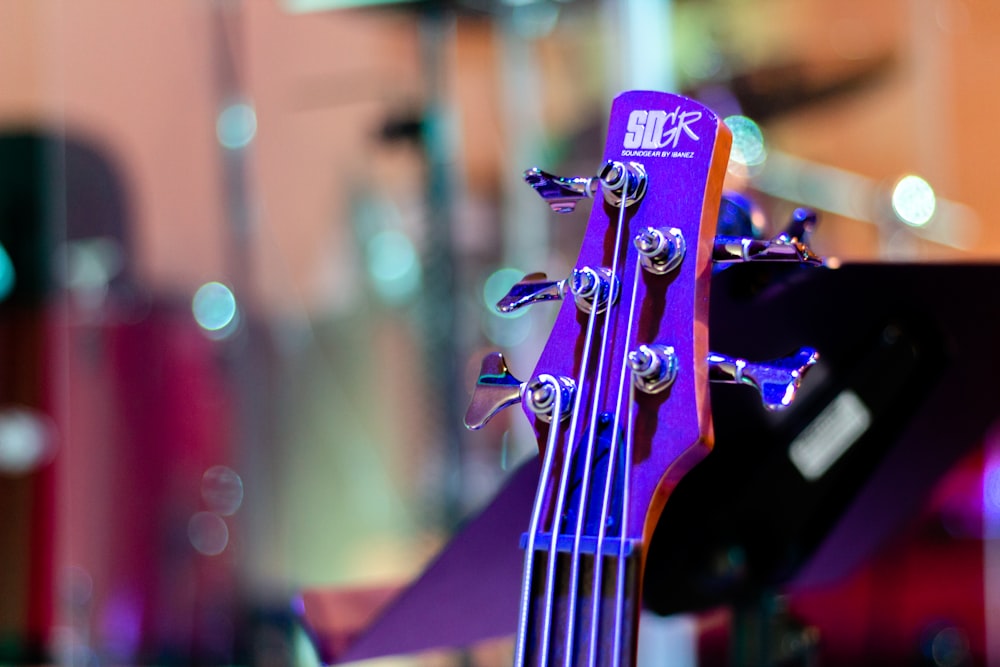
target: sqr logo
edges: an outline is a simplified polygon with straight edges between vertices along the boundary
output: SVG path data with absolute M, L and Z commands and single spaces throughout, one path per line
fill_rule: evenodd
M 647 149 L 676 148 L 682 133 L 696 141 L 700 140 L 690 126 L 702 118 L 702 111 L 681 111 L 679 106 L 672 112 L 668 113 L 664 110 L 635 110 L 630 113 L 623 145 L 625 149 Z

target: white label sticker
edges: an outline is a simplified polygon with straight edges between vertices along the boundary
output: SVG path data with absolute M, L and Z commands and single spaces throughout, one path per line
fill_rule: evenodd
M 871 412 L 856 393 L 848 390 L 838 395 L 792 442 L 789 449 L 789 457 L 804 478 L 810 481 L 815 481 L 824 475 L 827 471 L 861 436 L 871 424 Z

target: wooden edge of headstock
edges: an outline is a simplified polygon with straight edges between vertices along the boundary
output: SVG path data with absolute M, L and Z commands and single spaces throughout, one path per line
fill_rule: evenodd
M 675 486 L 685 474 L 705 457 L 714 448 L 714 431 L 711 412 L 707 358 L 709 351 L 709 297 L 713 267 L 712 254 L 720 205 L 732 142 L 730 129 L 719 119 L 710 167 L 704 190 L 700 233 L 697 245 L 696 268 L 698 275 L 696 283 L 693 326 L 695 335 L 696 410 L 700 437 L 675 461 L 662 474 L 648 508 L 643 527 L 643 544 L 648 545 L 667 501 Z M 645 547 L 642 551 L 643 566 L 646 554 Z

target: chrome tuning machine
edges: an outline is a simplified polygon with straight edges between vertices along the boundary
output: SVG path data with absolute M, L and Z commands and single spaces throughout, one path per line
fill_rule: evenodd
M 770 262 L 791 262 L 815 266 L 823 266 L 823 259 L 811 250 L 808 244 L 809 238 L 817 222 L 817 215 L 813 210 L 798 207 L 794 212 L 786 229 L 772 239 L 768 240 L 736 236 L 717 236 L 714 243 L 713 254 L 713 261 L 718 264 L 765 261 Z
M 617 300 L 620 290 L 620 281 L 606 268 L 583 267 L 579 269 L 574 269 L 570 277 L 559 281 L 549 281 L 545 273 L 536 273 L 528 274 L 511 288 L 508 292 L 496 305 L 498 311 L 505 314 L 510 314 L 523 307 L 544 301 L 563 299 L 568 294 L 572 295 L 579 309 L 589 314 L 596 307 L 598 313 L 604 312 L 609 304 Z
M 606 201 L 615 206 L 620 206 L 623 193 L 626 197 L 626 205 L 630 206 L 640 201 L 645 194 L 648 180 L 645 170 L 640 163 L 632 162 L 607 161 L 598 171 L 597 175 L 590 177 L 566 177 L 558 176 L 534 167 L 524 172 L 524 179 L 549 205 L 555 213 L 569 213 L 574 210 L 578 201 L 585 198 L 593 198 L 597 191 L 601 190 Z
M 521 402 L 542 420 L 551 421 L 556 405 L 561 401 L 561 419 L 570 412 L 572 395 L 575 385 L 571 379 L 542 374 L 528 382 L 522 382 L 511 374 L 502 353 L 494 352 L 484 357 L 471 401 L 465 416 L 465 425 L 472 430 L 482 429 L 499 411 L 516 403 Z
M 803 347 L 796 353 L 787 357 L 761 362 L 752 362 L 711 352 L 708 357 L 709 377 L 710 382 L 750 385 L 759 391 L 765 409 L 777 411 L 788 407 L 794 399 L 806 372 L 817 363 L 819 356 L 815 348 Z

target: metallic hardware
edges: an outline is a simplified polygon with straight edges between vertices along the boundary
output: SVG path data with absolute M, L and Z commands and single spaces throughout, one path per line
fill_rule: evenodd
M 613 275 L 609 269 L 602 267 L 595 269 L 589 266 L 574 270 L 568 281 L 569 291 L 574 297 L 577 307 L 582 311 L 589 314 L 596 306 L 598 314 L 604 312 L 610 304 L 617 300 L 620 292 L 620 283 L 617 277 Z
M 520 400 L 522 383 L 510 373 L 503 355 L 497 351 L 484 357 L 479 376 L 474 389 L 473 396 L 465 416 L 465 424 L 469 429 L 476 430 L 480 429 L 498 412 Z
M 620 206 L 622 194 L 627 189 L 626 206 L 632 206 L 641 200 L 646 192 L 648 180 L 644 167 L 640 163 L 632 162 L 626 164 L 615 161 L 607 161 L 600 169 L 597 177 L 601 183 L 605 199 L 608 203 L 616 207 Z
M 575 209 L 577 201 L 584 198 L 592 198 L 598 185 L 594 177 L 562 177 L 543 171 L 535 166 L 524 172 L 524 179 L 549 205 L 555 213 L 569 213 Z
M 730 263 L 756 261 L 766 261 L 793 262 L 817 266 L 823 265 L 823 259 L 814 253 L 807 244 L 808 237 L 814 228 L 817 220 L 816 214 L 808 209 L 801 208 L 796 209 L 786 230 L 771 240 L 761 240 L 745 237 L 716 236 L 714 244 L 713 253 L 713 261 L 717 263 Z
M 751 362 L 715 353 L 708 354 L 709 380 L 713 382 L 751 385 L 759 391 L 765 408 L 772 411 L 782 410 L 791 404 L 806 371 L 818 361 L 819 356 L 815 348 L 803 347 L 796 353 L 788 357 L 762 362 Z
M 505 314 L 511 313 L 524 306 L 543 301 L 562 299 L 565 295 L 566 280 L 556 281 L 549 281 L 545 273 L 537 272 L 527 275 L 512 287 L 508 292 L 496 305 L 498 311 Z
M 644 269 L 651 273 L 658 275 L 664 275 L 676 269 L 683 260 L 686 248 L 682 232 L 676 228 L 659 229 L 648 227 L 634 237 L 634 244 L 640 254 L 640 262 Z
M 604 312 L 610 302 L 617 300 L 620 290 L 620 281 L 612 275 L 610 270 L 602 267 L 598 268 L 586 267 L 574 270 L 570 278 L 559 281 L 549 281 L 543 272 L 528 274 L 511 288 L 508 292 L 496 305 L 498 311 L 505 314 L 511 313 L 522 307 L 545 301 L 562 299 L 568 292 L 572 294 L 579 309 L 588 314 L 592 311 L 596 300 L 598 307 L 598 313 Z
M 557 393 L 562 392 L 562 401 L 560 419 L 565 418 L 572 410 L 571 400 L 575 384 L 571 379 L 564 377 L 557 377 L 543 373 L 533 380 L 525 384 L 523 391 L 523 400 L 528 409 L 544 421 L 551 422 L 556 401 Z
M 676 353 L 672 347 L 660 344 L 643 345 L 628 354 L 628 364 L 631 370 L 634 385 L 643 392 L 651 394 L 660 392 L 672 385 L 677 375 L 678 363 Z
M 561 177 L 542 170 L 537 167 L 532 167 L 524 172 L 524 179 L 549 205 L 555 213 L 568 213 L 574 211 L 578 201 L 585 198 L 592 198 L 598 189 L 603 190 L 606 201 L 615 206 L 620 206 L 622 193 L 627 189 L 627 205 L 630 206 L 641 200 L 647 189 L 647 176 L 641 164 L 635 162 L 625 163 L 614 161 L 608 161 L 601 168 L 595 177 Z
M 523 383 L 511 374 L 502 353 L 496 352 L 487 355 L 482 361 L 480 373 L 473 392 L 473 396 L 465 416 L 465 426 L 472 430 L 480 430 L 501 410 L 521 401 L 534 413 L 546 421 L 551 421 L 557 392 L 563 392 L 561 420 L 571 409 L 571 399 L 575 384 L 571 379 L 543 374 L 529 382 Z
M 793 262 L 816 266 L 822 266 L 824 261 L 802 242 L 782 242 L 776 238 L 771 241 L 740 237 L 716 237 L 713 250 L 713 261 L 717 263 L 732 263 L 756 261 L 783 262 Z

